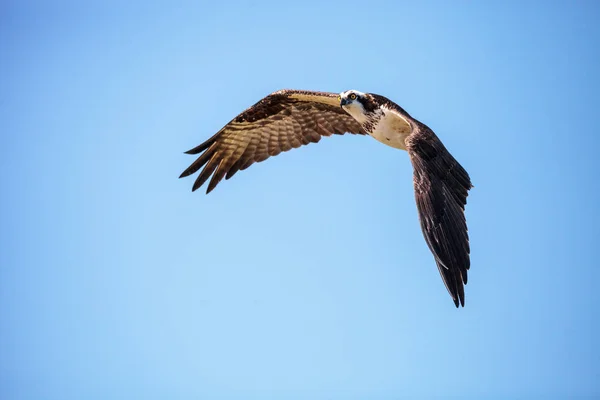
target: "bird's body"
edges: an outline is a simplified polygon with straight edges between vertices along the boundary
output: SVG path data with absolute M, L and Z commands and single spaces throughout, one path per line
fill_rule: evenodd
M 384 144 L 402 150 L 406 150 L 405 140 L 411 132 L 407 130 L 403 131 L 402 129 L 406 123 L 398 114 L 392 111 L 385 111 L 378 122 L 374 125 L 372 131 L 368 133 L 374 138 Z
M 346 111 L 359 122 L 368 134 L 377 140 L 386 145 L 399 149 L 406 150 L 405 139 L 411 132 L 411 126 L 409 120 L 402 114 L 403 110 L 398 107 L 394 107 L 390 101 L 382 96 L 374 96 L 372 102 L 379 100 L 372 111 L 368 111 L 361 103 L 353 102 L 346 106 Z M 348 91 L 354 93 L 358 96 L 362 97 L 367 101 L 367 95 L 363 93 L 355 91 Z M 370 104 L 365 104 L 368 108 Z
M 229 179 L 238 171 L 285 151 L 320 140 L 322 136 L 348 133 L 369 135 L 384 144 L 408 152 L 414 169 L 414 181 L 415 197 L 421 225 L 425 240 L 433 254 L 444 283 L 457 307 L 464 304 L 464 286 L 467 282 L 467 271 L 470 266 L 470 256 L 469 241 L 464 213 L 468 192 L 472 186 L 468 174 L 446 149 L 434 132 L 424 124 L 413 118 L 403 109 L 383 96 L 351 90 L 339 94 L 322 92 L 291 90 L 282 90 L 269 95 L 237 116 L 212 137 L 187 153 L 200 155 L 179 177 L 185 177 L 203 168 L 193 186 L 194 191 L 212 177 L 208 186 L 207 193 L 213 190 L 223 178 Z

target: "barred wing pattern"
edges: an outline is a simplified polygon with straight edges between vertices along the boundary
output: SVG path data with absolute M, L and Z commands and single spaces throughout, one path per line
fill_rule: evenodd
M 464 211 L 469 190 L 473 187 L 468 174 L 447 150 L 437 136 L 427 126 L 420 124 L 418 130 L 407 139 L 407 148 L 414 170 L 414 189 L 421 227 L 426 241 L 433 254 L 444 283 L 456 306 L 464 305 L 464 286 L 467 282 L 467 271 L 470 267 L 470 252 L 468 232 Z
M 237 116 L 212 137 L 198 146 L 185 153 L 201 155 L 181 174 L 180 178 L 193 174 L 203 167 L 193 186 L 193 192 L 200 187 L 212 176 L 207 188 L 207 193 L 211 192 L 223 178 L 230 179 L 237 171 L 246 169 L 254 163 L 263 161 L 272 156 L 306 144 L 319 142 L 321 137 L 347 133 L 366 134 L 361 125 L 341 108 L 338 95 L 334 93 L 292 90 L 281 90 L 267 96 Z

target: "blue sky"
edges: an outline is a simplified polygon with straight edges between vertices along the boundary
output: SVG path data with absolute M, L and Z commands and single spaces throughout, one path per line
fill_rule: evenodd
M 600 233 L 599 129 L 600 8 L 596 2 L 340 2 L 336 3 L 230 2 L 151 3 L 134 1 L 123 4 L 4 2 L 0 7 L 0 177 L 2 184 L 0 218 L 0 395 L 4 399 L 230 399 L 567 398 L 600 396 L 599 268 L 593 257 Z M 466 208 L 473 254 L 465 308 L 457 310 L 447 294 L 420 231 L 413 194 L 411 166 L 407 155 L 365 137 L 339 136 L 277 156 L 238 174 L 208 195 L 190 190 L 194 179 L 176 179 L 194 158 L 182 153 L 212 135 L 239 112 L 268 93 L 283 88 L 334 91 L 352 89 L 384 94 L 431 127 L 469 172 L 475 185 Z

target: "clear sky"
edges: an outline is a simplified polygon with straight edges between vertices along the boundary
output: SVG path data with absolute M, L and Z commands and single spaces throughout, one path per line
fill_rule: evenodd
M 597 398 L 600 394 L 600 273 L 595 254 L 600 236 L 599 128 L 600 8 L 597 2 L 287 2 L 102 3 L 40 3 L 4 1 L 0 7 L 0 397 L 4 399 L 382 399 L 450 397 L 468 399 Z M 193 178 L 177 179 L 194 158 L 184 154 L 264 95 L 283 87 L 338 92 L 351 88 L 386 95 L 432 128 L 469 173 L 475 185 L 466 208 L 473 252 L 465 308 L 455 309 L 420 231 L 412 186 L 412 169 L 407 155 L 367 137 L 339 136 L 274 157 L 222 182 L 209 196 L 191 190 Z

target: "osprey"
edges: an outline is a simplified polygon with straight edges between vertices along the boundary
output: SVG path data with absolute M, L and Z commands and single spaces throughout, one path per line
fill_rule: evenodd
M 470 250 L 468 233 L 464 211 L 469 190 L 473 187 L 468 174 L 449 152 L 430 128 L 412 117 L 403 109 L 383 96 L 351 90 L 339 94 L 323 92 L 292 90 L 280 90 L 267 96 L 234 118 L 212 137 L 186 153 L 200 155 L 179 177 L 187 177 L 204 167 L 193 184 L 193 191 L 199 188 L 212 176 L 207 188 L 208 195 L 223 178 L 229 179 L 237 172 L 277 154 L 314 142 L 319 142 L 322 136 L 347 133 L 369 135 L 388 146 L 407 151 L 414 169 L 414 190 L 421 228 L 426 242 L 433 255 L 444 283 L 456 306 L 464 305 L 464 286 L 467 282 L 467 271 L 470 266 Z

